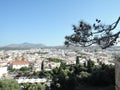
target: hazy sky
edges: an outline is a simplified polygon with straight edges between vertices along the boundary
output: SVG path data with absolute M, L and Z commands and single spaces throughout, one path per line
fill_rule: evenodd
M 36 43 L 40 43 L 51 46 L 59 45 L 63 45 L 65 38 L 64 40 L 65 35 L 73 34 L 72 33 L 72 24 L 78 24 L 80 20 L 83 20 L 92 24 L 95 20 L 96 18 L 100 19 L 104 22 L 102 23 L 110 24 L 116 20 L 120 15 L 120 0 L 0 0 L 0 46 L 6 45 L 12 43 L 21 43 L 25 42 Z

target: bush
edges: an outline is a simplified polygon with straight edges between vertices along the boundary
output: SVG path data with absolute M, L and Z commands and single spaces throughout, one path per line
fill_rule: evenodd
M 4 80 L 0 80 L 0 90 L 20 90 L 20 86 L 19 85 L 15 80 L 11 79 L 2 79 Z

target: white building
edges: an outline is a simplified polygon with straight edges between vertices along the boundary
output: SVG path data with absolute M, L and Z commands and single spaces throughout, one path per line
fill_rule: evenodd
M 12 64 L 12 68 L 15 69 L 19 69 L 23 67 L 29 67 L 29 61 L 13 61 Z
M 8 72 L 7 70 L 7 66 L 3 66 L 5 67 L 0 67 L 0 78 L 6 76 L 7 76 Z
M 41 63 L 34 63 L 33 68 L 32 66 L 32 71 L 36 71 L 35 72 L 41 71 Z
M 24 79 L 20 78 L 15 80 L 19 83 L 46 83 L 47 79 L 45 78 L 40 78 L 36 79 L 32 78 L 30 79 L 26 79 L 22 78 Z
M 44 60 L 43 67 L 44 65 L 44 70 L 47 71 L 49 71 L 57 67 L 59 68 L 61 64 L 59 61 L 58 63 L 46 60 Z

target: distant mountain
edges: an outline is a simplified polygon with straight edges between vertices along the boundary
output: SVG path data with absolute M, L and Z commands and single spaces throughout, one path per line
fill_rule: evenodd
M 4 50 L 15 49 L 24 49 L 37 48 L 42 48 L 47 46 L 43 44 L 38 44 L 28 43 L 24 42 L 26 43 L 18 44 L 10 44 L 6 46 L 0 47 L 1 50 L 4 49 L 2 50 L 6 49 Z
M 21 44 L 12 44 L 5 46 L 8 47 L 16 47 L 25 48 L 23 47 L 34 48 L 44 47 L 46 46 L 42 44 L 38 44 L 28 43 L 23 43 Z

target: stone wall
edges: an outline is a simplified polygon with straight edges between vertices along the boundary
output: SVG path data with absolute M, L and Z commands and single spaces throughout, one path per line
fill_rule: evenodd
M 116 59 L 115 63 L 116 61 L 115 66 L 115 78 L 116 80 L 115 79 L 116 83 L 116 90 L 120 90 L 120 61 L 117 61 Z

